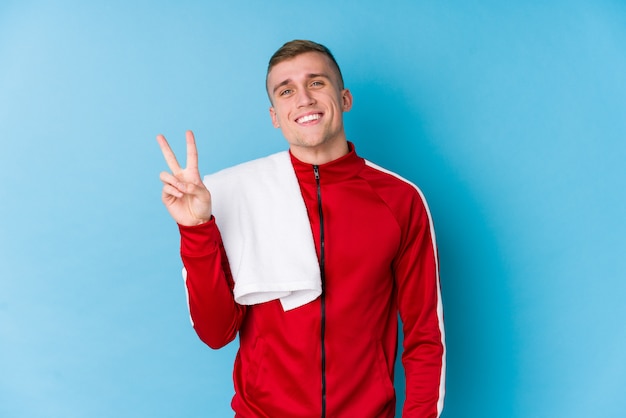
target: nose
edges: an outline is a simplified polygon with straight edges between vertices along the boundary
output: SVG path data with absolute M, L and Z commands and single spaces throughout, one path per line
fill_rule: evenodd
M 315 100 L 313 96 L 309 90 L 305 88 L 297 90 L 297 106 L 300 107 L 306 107 L 314 104 Z

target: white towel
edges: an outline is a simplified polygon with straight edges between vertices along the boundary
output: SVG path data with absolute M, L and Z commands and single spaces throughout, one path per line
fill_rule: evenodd
M 316 299 L 322 293 L 320 270 L 307 212 L 288 151 L 284 151 L 270 156 L 241 164 L 204 177 L 204 181 L 212 196 L 212 210 L 221 233 L 234 281 L 234 295 L 236 303 L 252 305 L 280 298 L 284 310 L 296 308 Z

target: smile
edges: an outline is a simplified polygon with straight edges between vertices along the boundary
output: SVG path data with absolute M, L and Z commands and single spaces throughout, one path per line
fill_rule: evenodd
M 304 116 L 297 119 L 296 120 L 297 123 L 301 124 L 313 121 L 318 120 L 322 117 L 322 114 L 318 113 L 313 113 L 315 114 L 309 114 Z

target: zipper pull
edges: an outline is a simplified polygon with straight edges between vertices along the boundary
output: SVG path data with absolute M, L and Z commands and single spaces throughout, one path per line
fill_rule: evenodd
M 318 182 L 320 178 L 319 171 L 319 166 L 317 165 L 315 165 L 313 166 L 315 178 Z

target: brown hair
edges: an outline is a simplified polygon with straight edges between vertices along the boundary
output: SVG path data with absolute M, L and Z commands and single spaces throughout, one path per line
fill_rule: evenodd
M 344 85 L 343 78 L 340 68 L 330 50 L 322 44 L 307 40 L 294 40 L 286 43 L 273 54 L 269 62 L 266 77 L 267 82 L 267 77 L 274 66 L 282 62 L 296 57 L 301 54 L 309 52 L 318 52 L 328 57 L 334 66 L 337 72 L 339 84 L 339 88 L 342 89 Z

